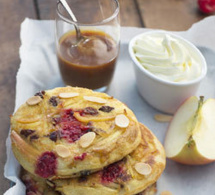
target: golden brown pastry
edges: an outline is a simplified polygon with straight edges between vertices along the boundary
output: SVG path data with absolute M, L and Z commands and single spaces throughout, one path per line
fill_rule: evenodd
M 45 179 L 38 177 L 35 176 L 25 171 L 23 171 L 22 176 L 22 180 L 24 183 L 26 187 L 26 195 L 58 195 L 62 194 L 56 191 L 52 188 L 46 183 L 46 179 Z M 154 195 L 157 191 L 156 186 L 156 182 L 148 187 L 143 191 L 135 195 Z
M 50 179 L 74 177 L 91 173 L 100 170 L 104 167 L 121 159 L 125 156 L 130 153 L 139 145 L 141 138 L 140 128 L 136 118 L 132 111 L 125 105 L 119 101 L 103 93 L 94 92 L 90 90 L 82 88 L 65 87 L 39 92 L 27 100 L 16 112 L 11 118 L 11 132 L 12 148 L 15 156 L 19 162 L 25 169 L 31 173 L 41 177 Z
M 145 190 L 154 183 L 156 182 L 163 171 L 165 167 L 165 155 L 164 150 L 161 144 L 155 136 L 145 126 L 141 124 L 142 140 L 138 147 L 130 154 L 128 155 L 120 161 L 110 165 L 106 167 L 101 171 L 88 175 L 88 172 L 86 172 L 79 178 L 65 179 L 49 181 L 48 183 L 55 187 L 55 189 L 65 195 L 79 195 L 83 194 L 92 195 L 96 195 L 100 194 L 105 195 L 131 195 L 139 193 L 142 194 L 144 189 Z M 148 194 L 153 194 L 155 190 L 148 190 Z

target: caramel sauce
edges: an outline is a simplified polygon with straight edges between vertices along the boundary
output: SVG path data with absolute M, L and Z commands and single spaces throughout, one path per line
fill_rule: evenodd
M 62 36 L 59 42 L 58 56 L 58 60 L 61 73 L 62 77 L 66 85 L 84 87 L 94 89 L 100 88 L 109 84 L 111 80 L 113 75 L 118 54 L 118 47 L 114 40 L 108 35 L 101 31 L 82 31 L 83 39 L 76 44 L 76 37 L 75 32 L 69 32 Z

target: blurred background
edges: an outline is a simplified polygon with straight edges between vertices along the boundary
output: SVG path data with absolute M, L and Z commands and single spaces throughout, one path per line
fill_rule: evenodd
M 208 16 L 199 11 L 198 4 L 198 0 L 119 0 L 120 4 L 121 26 L 128 26 L 143 27 L 170 30 L 185 30 L 189 28 L 192 24 Z M 37 17 L 41 19 L 53 19 L 55 16 L 55 1 L 51 0 L 34 0 L 35 4 L 37 8 Z
M 14 107 L 16 75 L 20 62 L 19 56 L 20 36 L 20 23 L 27 17 L 40 20 L 51 19 L 55 19 L 55 12 L 56 0 L 15 0 L 11 1 L 5 0 L 0 0 L 0 76 L 0 122 L 1 126 L 0 141 L 0 194 L 3 194 L 9 187 L 9 182 L 3 176 L 4 165 L 6 160 L 5 143 L 9 128 L 9 117 L 13 112 Z M 123 26 L 142 27 L 175 31 L 183 31 L 189 29 L 193 23 L 194 23 L 210 15 L 199 12 L 198 0 L 119 0 L 120 4 L 120 11 L 121 25 Z M 204 7 L 204 4 L 200 5 Z

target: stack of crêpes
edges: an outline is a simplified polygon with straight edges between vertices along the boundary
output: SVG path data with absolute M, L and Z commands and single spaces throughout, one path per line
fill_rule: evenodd
M 22 176 L 23 181 L 26 185 L 26 194 L 44 194 L 83 195 L 81 194 L 96 195 L 100 194 L 109 195 L 155 194 L 156 190 L 155 184 L 165 167 L 165 154 L 162 146 L 156 137 L 144 125 L 139 123 L 133 113 L 126 105 L 104 93 L 94 92 L 88 89 L 67 87 L 43 91 L 37 93 L 26 101 L 16 112 L 11 118 L 11 132 L 12 148 L 15 156 L 25 170 Z

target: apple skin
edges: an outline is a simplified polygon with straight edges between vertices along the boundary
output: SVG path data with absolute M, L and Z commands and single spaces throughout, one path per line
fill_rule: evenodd
M 196 146 L 194 140 L 190 146 L 187 144 L 183 147 L 179 154 L 176 155 L 176 156 L 168 158 L 182 164 L 191 165 L 202 165 L 210 163 L 214 161 L 215 161 L 215 159 L 210 159 L 206 158 L 199 153 Z

